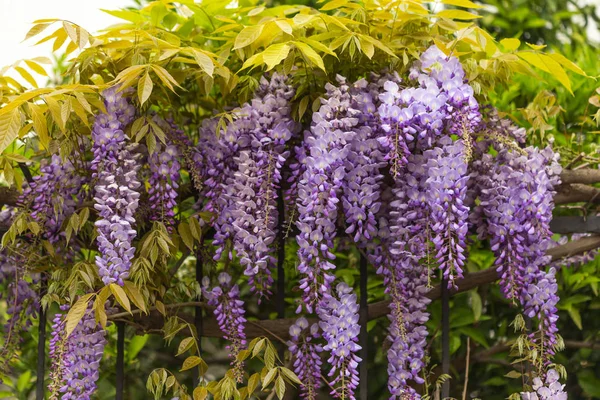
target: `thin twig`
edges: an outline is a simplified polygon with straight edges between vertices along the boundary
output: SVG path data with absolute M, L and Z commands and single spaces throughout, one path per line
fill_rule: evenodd
M 462 400 L 466 400 L 467 398 L 467 393 L 469 374 L 470 351 L 470 338 L 468 335 L 467 340 L 467 345 L 466 343 L 467 348 L 466 357 L 465 378 L 463 389 Z

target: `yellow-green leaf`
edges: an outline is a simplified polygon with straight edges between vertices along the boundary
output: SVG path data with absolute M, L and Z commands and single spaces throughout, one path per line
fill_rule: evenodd
M 37 63 L 33 61 L 29 60 L 25 60 L 25 64 L 32 70 L 37 73 L 43 76 L 48 76 L 48 75 L 44 68 Z
M 500 44 L 503 46 L 506 51 L 510 52 L 518 49 L 521 43 L 519 39 L 513 38 L 505 38 L 500 41 Z
M 182 367 L 179 372 L 184 371 L 185 371 L 195 367 L 201 364 L 202 360 L 200 357 L 196 356 L 189 356 L 184 362 Z
M 481 18 L 481 16 L 466 11 L 460 10 L 443 10 L 436 14 L 437 17 L 442 18 L 454 19 L 465 20 L 469 20 Z
M 87 310 L 88 305 L 89 301 L 94 294 L 95 293 L 91 293 L 83 296 L 71 307 L 66 317 L 65 324 L 66 322 L 66 338 L 72 333 L 84 316 Z
M 325 68 L 322 57 L 316 53 L 314 49 L 308 45 L 304 43 L 296 41 L 294 44 L 311 63 L 315 65 L 319 68 L 325 71 Z
M 349 0 L 332 0 L 319 9 L 322 11 L 325 11 L 337 9 L 344 6 L 349 3 Z
M 214 63 L 212 59 L 202 51 L 195 49 L 193 53 L 194 58 L 197 63 L 202 69 L 206 74 L 212 77 L 214 72 Z
M 278 27 L 284 32 L 290 35 L 292 34 L 293 30 L 292 26 L 285 20 L 276 20 L 275 22 Z
M 552 58 L 566 68 L 573 72 L 583 76 L 588 76 L 585 71 L 584 71 L 576 64 L 565 57 L 561 54 L 557 53 L 552 53 L 547 55 Z
M 0 114 L 0 154 L 17 138 L 20 126 L 21 126 L 21 117 L 19 109 L 16 108 L 9 112 Z
M 178 83 L 171 75 L 167 70 L 162 67 L 158 65 L 152 65 L 152 68 L 157 75 L 161 80 L 170 90 L 175 91 L 173 87 L 173 85 L 178 86 L 176 87 L 182 88 L 181 87 Z
M 121 306 L 127 311 L 131 313 L 131 307 L 130 302 L 125 292 L 122 287 L 114 283 L 110 283 L 110 289 Z
M 147 312 L 145 302 L 143 297 L 136 286 L 130 281 L 124 281 L 124 289 L 129 299 L 142 311 Z
M 445 4 L 462 7 L 467 8 L 479 9 L 483 7 L 482 6 L 472 2 L 473 1 L 467 0 L 442 0 L 442 3 Z
M 29 103 L 29 107 L 31 112 L 34 129 L 39 139 L 42 146 L 47 150 L 50 142 L 50 138 L 48 132 L 46 117 L 42 107 L 33 103 Z
M 277 395 L 277 397 L 281 400 L 283 400 L 285 392 L 285 384 L 284 380 L 280 374 L 277 379 L 275 385 L 275 391 Z
M 151 94 L 153 89 L 153 83 L 148 71 L 147 71 L 139 81 L 138 83 L 137 92 L 140 104 L 142 105 L 147 101 Z
M 52 23 L 38 23 L 31 28 L 26 35 L 25 40 L 37 35 L 46 29 Z
M 29 83 L 34 87 L 37 88 L 38 86 L 36 81 L 30 73 L 23 68 L 18 66 L 13 68 Z
M 193 392 L 193 400 L 204 400 L 207 398 L 208 394 L 207 388 L 199 386 L 195 388 Z
M 268 47 L 263 53 L 263 62 L 267 65 L 268 69 L 266 70 L 270 70 L 283 61 L 288 55 L 290 50 L 290 46 L 286 43 L 281 43 L 277 44 L 274 44 Z
M 181 341 L 176 356 L 178 356 L 184 353 L 193 347 L 195 341 L 193 337 L 187 337 Z
M 264 23 L 259 25 L 254 25 L 246 27 L 238 34 L 235 40 L 235 44 L 233 50 L 245 47 L 255 42 L 259 38 L 262 33 L 264 28 Z
M 572 94 L 573 94 L 570 81 L 563 67 L 556 61 L 552 58 L 544 54 L 527 51 L 517 53 L 517 55 L 533 66 L 538 68 L 552 75 Z

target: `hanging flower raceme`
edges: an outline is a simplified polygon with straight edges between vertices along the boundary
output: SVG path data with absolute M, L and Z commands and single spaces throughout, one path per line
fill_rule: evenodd
M 234 284 L 230 275 L 224 272 L 219 274 L 218 279 L 218 285 L 212 288 L 209 287 L 210 281 L 207 276 L 203 279 L 202 286 L 203 296 L 207 299 L 207 303 L 211 306 L 215 307 L 214 314 L 220 328 L 223 333 L 223 337 L 230 342 L 227 347 L 234 369 L 234 374 L 239 383 L 243 380 L 243 362 L 237 360 L 238 353 L 246 347 L 246 335 L 244 330 L 246 321 L 245 316 L 244 303 L 240 298 L 240 293 L 238 285 Z
M 361 359 L 355 354 L 362 348 L 357 344 L 360 331 L 357 297 L 346 283 L 339 283 L 333 294 L 325 294 L 323 300 L 317 309 L 317 313 L 320 319 L 319 325 L 322 331 L 326 344 L 322 349 L 331 353 L 328 362 L 332 367 L 328 375 L 333 378 L 331 385 L 334 389 L 330 394 L 335 398 L 351 400 L 355 400 L 354 391 L 358 387 L 359 379 L 357 368 Z
M 73 400 L 90 400 L 96 389 L 96 383 L 99 377 L 99 366 L 106 342 L 104 329 L 96 322 L 93 310 L 89 306 L 83 317 L 70 335 L 66 338 L 66 314 L 58 314 L 53 318 L 52 333 L 50 344 L 50 355 L 53 365 L 51 372 L 51 383 L 49 387 L 52 394 L 50 399 Z M 69 306 L 61 306 L 61 310 L 67 311 Z
M 554 368 L 547 371 L 543 380 L 539 377 L 535 377 L 533 380 L 532 392 L 521 392 L 521 400 L 567 400 L 568 396 L 564 389 L 565 385 L 559 382 L 560 377 L 558 373 Z
M 554 188 L 559 182 L 560 167 L 557 162 L 556 155 L 548 148 L 541 151 L 531 147 L 521 150 L 511 149 L 503 145 L 498 145 L 499 150 L 495 158 L 485 153 L 480 162 L 486 171 L 485 175 L 474 177 L 479 181 L 487 182 L 487 186 L 480 191 L 481 213 L 486 217 L 486 225 L 478 230 L 481 237 L 490 236 L 492 249 L 497 255 L 496 265 L 501 276 L 500 284 L 505 296 L 509 299 L 522 304 L 526 315 L 538 318 L 538 334 L 531 334 L 533 342 L 539 346 L 541 364 L 548 363 L 549 357 L 554 354 L 554 349 L 557 342 L 556 314 L 557 288 L 553 269 L 546 273 L 543 268 L 551 262 L 546 252 L 553 244 L 549 227 L 552 216 Z
M 291 109 L 289 103 L 295 92 L 283 75 L 273 74 L 270 79 L 262 78 L 256 94 L 252 101 L 233 111 L 233 120 L 217 140 L 207 137 L 201 142 L 207 144 L 203 157 L 206 163 L 205 169 L 208 202 L 207 209 L 216 213 L 215 224 L 216 231 L 214 243 L 218 248 L 215 258 L 220 258 L 228 241 L 231 240 L 249 281 L 252 290 L 261 298 L 269 295 L 273 280 L 271 275 L 274 259 L 271 254 L 278 218 L 276 203 L 281 177 L 281 170 L 289 154 L 284 146 L 298 129 L 291 117 Z M 214 121 L 203 126 L 203 137 L 214 134 Z M 233 252 L 229 251 L 230 259 Z
M 103 93 L 107 113 L 97 115 L 92 132 L 94 160 L 92 161 L 93 177 L 96 181 L 94 202 L 100 218 L 95 222 L 98 232 L 97 242 L 100 255 L 95 257 L 100 276 L 105 284 L 116 283 L 122 285 L 128 274 L 135 251 L 132 242 L 136 235 L 134 214 L 138 206 L 140 183 L 137 176 L 138 167 L 137 156 L 133 151 L 135 145 L 129 143 L 123 129 L 133 120 L 135 110 L 123 93 L 112 87 Z
M 294 371 L 302 383 L 300 395 L 302 399 L 311 400 L 316 400 L 319 389 L 321 386 L 321 371 L 322 361 L 320 355 L 323 349 L 321 345 L 316 342 L 320 337 L 318 324 L 309 325 L 308 321 L 304 317 L 300 317 L 289 329 L 290 339 L 288 342 L 288 348 L 292 355 Z
M 305 133 L 305 141 L 307 148 L 307 155 L 304 160 L 305 170 L 298 187 L 298 207 L 299 215 L 297 226 L 300 232 L 297 236 L 299 264 L 297 269 L 304 275 L 300 281 L 300 288 L 303 292 L 303 304 L 310 313 L 318 304 L 322 297 L 330 291 L 330 286 L 336 277 L 330 272 L 336 266 L 331 262 L 335 257 L 332 252 L 336 233 L 337 205 L 339 201 L 339 193 L 345 173 L 344 162 L 348 155 L 350 142 L 355 136 L 354 129 L 358 123 L 359 110 L 352 108 L 352 98 L 344 78 L 338 76 L 339 88 L 330 84 L 326 86 L 327 94 L 318 112 L 313 114 L 313 124 L 310 132 Z M 297 311 L 301 311 L 301 304 Z
M 469 177 L 467 171 L 468 169 L 464 154 L 464 145 L 461 140 L 453 142 L 450 137 L 439 138 L 437 147 L 426 151 L 424 155 L 427 161 L 426 168 L 428 176 L 426 183 L 426 191 L 430 212 L 430 219 L 431 229 L 434 234 L 433 241 L 437 252 L 436 256 L 439 266 L 450 287 L 455 286 L 454 282 L 456 278 L 462 278 L 465 259 L 466 242 L 469 209 L 465 204 Z
M 154 221 L 161 221 L 171 232 L 175 224 L 175 219 L 174 221 L 177 194 L 177 190 L 179 187 L 179 171 L 181 167 L 178 160 L 179 156 L 179 149 L 173 144 L 167 143 L 164 147 L 160 146 L 149 158 L 149 162 L 151 175 L 148 181 L 149 185 L 148 194 L 150 195 L 149 201 L 152 212 L 150 218 Z
M 383 146 L 378 139 L 380 134 L 379 121 L 375 115 L 377 99 L 370 93 L 378 86 L 376 82 L 370 84 L 362 78 L 354 84 L 351 90 L 352 98 L 352 108 L 359 110 L 359 125 L 354 129 L 355 134 L 349 146 L 348 155 L 344 162 L 346 172 L 344 176 L 341 200 L 348 226 L 345 232 L 353 237 L 354 241 L 365 247 L 376 235 L 376 216 L 381 205 L 380 194 L 380 186 L 384 176 L 380 171 L 386 164 Z
M 431 238 L 427 225 L 428 221 L 427 186 L 423 156 L 410 155 L 403 173 L 397 181 L 391 206 L 389 233 L 385 235 L 379 230 L 383 241 L 389 249 L 378 270 L 379 274 L 383 275 L 387 293 L 391 295 L 388 338 L 391 344 L 388 353 L 388 387 L 393 399 L 411 399 L 420 397 L 411 385 L 410 380 L 420 385 L 424 381 L 419 375 L 425 363 L 427 329 L 425 325 L 429 318 L 426 308 L 430 301 L 425 295 L 428 289 L 430 260 L 427 259 L 431 250 L 428 245 Z
M 75 211 L 77 197 L 80 193 L 83 180 L 75 171 L 71 162 L 67 160 L 62 161 L 61 156 L 54 154 L 49 161 L 43 160 L 40 169 L 40 174 L 33 177 L 32 182 L 23 184 L 23 191 L 18 202 L 20 206 L 31 209 L 31 217 L 43 226 L 45 236 L 53 245 L 65 234 L 61 232 L 62 223 Z

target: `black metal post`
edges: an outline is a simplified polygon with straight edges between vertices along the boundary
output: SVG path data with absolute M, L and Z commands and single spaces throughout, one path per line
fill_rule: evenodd
M 361 360 L 359 374 L 360 381 L 359 396 L 360 400 L 368 400 L 368 385 L 367 381 L 368 377 L 368 335 L 367 331 L 368 313 L 368 307 L 367 288 L 368 278 L 367 259 L 361 252 L 360 261 L 360 309 L 359 313 L 360 333 L 359 342 L 361 347 L 360 354 Z
M 201 341 L 203 333 L 203 310 L 201 306 L 195 307 L 194 323 L 197 335 L 197 344 L 199 351 L 198 357 L 202 357 L 202 348 Z M 196 253 L 196 280 L 201 286 L 203 277 L 203 270 L 202 247 L 203 241 L 201 240 Z M 194 388 L 197 387 L 200 382 L 199 370 L 195 367 L 192 371 L 193 385 Z M 201 294 L 200 296 L 199 301 L 201 300 Z
M 37 367 L 36 396 L 36 400 L 44 400 L 45 390 L 45 355 L 46 333 L 46 314 L 41 304 L 38 311 L 39 318 L 38 337 L 38 345 L 37 354 L 38 352 Z M 44 277 L 42 277 L 40 294 L 40 298 L 45 294 L 46 286 L 46 281 Z
M 449 320 L 450 310 L 449 302 L 450 300 L 450 293 L 447 279 L 443 277 L 441 283 L 442 317 L 442 374 L 450 374 L 450 338 L 449 340 L 450 328 Z M 442 399 L 447 399 L 450 395 L 450 382 L 447 378 L 442 386 Z
M 124 322 L 117 322 L 117 349 L 116 372 L 116 400 L 124 400 L 124 348 L 125 330 L 125 326 Z

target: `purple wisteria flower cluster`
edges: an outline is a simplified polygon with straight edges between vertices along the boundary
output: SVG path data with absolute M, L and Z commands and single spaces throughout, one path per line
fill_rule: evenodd
M 151 211 L 150 219 L 153 221 L 159 221 L 163 223 L 169 231 L 172 231 L 175 224 L 175 212 L 177 193 L 179 186 L 181 165 L 179 161 L 180 155 L 180 148 L 169 140 L 165 145 L 159 145 L 155 151 L 149 157 L 150 176 L 148 180 L 149 186 L 148 192 Z M 158 121 L 168 128 L 173 128 L 165 122 L 167 121 Z
M 80 200 L 79 196 L 84 179 L 77 174 L 72 163 L 67 160 L 63 161 L 59 155 L 53 154 L 49 161 L 43 160 L 40 169 L 40 174 L 33 177 L 33 181 L 29 184 L 24 184 L 22 193 L 19 200 L 20 207 L 27 207 L 31 209 L 31 217 L 43 226 L 45 237 L 53 244 L 57 243 L 64 234 L 61 229 L 63 223 L 74 211 L 77 204 Z
M 346 283 L 338 283 L 334 294 L 326 294 L 317 310 L 320 320 L 319 325 L 326 343 L 322 349 L 331 353 L 327 361 L 332 367 L 327 376 L 334 377 L 330 384 L 334 389 L 330 394 L 335 398 L 351 400 L 355 400 L 354 392 L 358 386 L 359 380 L 357 367 L 361 360 L 356 354 L 362 347 L 357 343 L 360 330 L 357 298 L 352 289 Z
M 231 276 L 224 272 L 219 274 L 218 279 L 218 284 L 210 289 L 210 278 L 204 277 L 202 284 L 202 292 L 209 305 L 215 307 L 213 312 L 225 339 L 229 341 L 228 349 L 234 371 L 235 378 L 240 383 L 243 379 L 243 362 L 237 360 L 237 356 L 241 350 L 245 348 L 247 343 L 246 339 L 245 328 L 246 320 L 245 316 L 244 303 L 240 298 L 240 291 L 238 285 L 233 282 Z
M 104 104 L 108 113 L 97 115 L 92 132 L 94 160 L 92 162 L 93 177 L 96 181 L 94 202 L 99 217 L 95 223 L 98 233 L 97 242 L 100 255 L 96 256 L 96 263 L 100 276 L 105 284 L 116 283 L 123 286 L 123 280 L 127 278 L 135 251 L 132 242 L 136 235 L 134 214 L 138 206 L 140 183 L 137 176 L 138 169 L 137 156 L 133 151 L 135 145 L 129 143 L 124 130 L 134 117 L 135 109 L 129 102 L 125 93 L 119 91 L 114 87 L 103 92 Z
M 335 257 L 332 252 L 336 231 L 337 210 L 339 201 L 339 192 L 345 172 L 344 164 L 350 149 L 349 143 L 354 139 L 360 111 L 352 107 L 352 98 L 349 87 L 343 77 L 338 77 L 338 88 L 330 84 L 326 85 L 327 95 L 318 112 L 314 113 L 311 130 L 306 132 L 304 140 L 308 150 L 304 161 L 304 172 L 298 183 L 298 220 L 296 224 L 299 230 L 297 237 L 299 262 L 298 269 L 303 275 L 300 281 L 300 288 L 303 292 L 303 304 L 298 307 L 298 313 L 304 307 L 311 313 L 328 291 L 335 278 L 331 272 L 336 266 L 331 262 Z
M 66 314 L 56 314 L 53 320 L 52 331 L 50 343 L 50 355 L 53 365 L 51 372 L 51 383 L 49 387 L 52 394 L 52 398 L 64 400 L 90 400 L 96 389 L 96 383 L 99 377 L 99 366 L 106 342 L 104 329 L 96 322 L 93 310 L 89 306 L 83 317 L 71 334 L 66 338 Z M 69 307 L 62 305 L 60 310 L 67 311 Z
M 278 213 L 276 205 L 281 178 L 281 170 L 289 154 L 285 146 L 299 128 L 291 117 L 290 101 L 295 92 L 283 75 L 273 74 L 270 79 L 262 78 L 256 94 L 252 101 L 233 111 L 233 121 L 221 135 L 219 139 L 208 138 L 200 142 L 207 165 L 205 169 L 208 202 L 207 209 L 217 214 L 215 222 L 216 233 L 214 243 L 218 248 L 215 258 L 219 259 L 227 244 L 231 240 L 252 290 L 258 295 L 259 300 L 270 295 L 273 281 L 271 270 L 274 265 L 274 259 L 271 254 L 276 232 Z M 203 127 L 204 137 L 215 134 L 214 119 Z
M 543 380 L 539 377 L 534 378 L 532 388 L 534 392 L 521 392 L 521 400 L 567 400 L 569 395 L 564 391 L 565 385 L 559 382 L 560 377 L 558 373 L 554 368 L 547 371 Z
M 485 217 L 485 223 L 478 228 L 480 238 L 490 237 L 492 250 L 497 254 L 496 264 L 501 277 L 501 287 L 506 297 L 523 305 L 525 314 L 530 317 L 538 316 L 540 337 L 532 335 L 532 339 L 541 347 L 541 359 L 547 362 L 549 356 L 553 355 L 557 330 L 557 286 L 553 270 L 545 272 L 544 267 L 550 263 L 550 258 L 544 254 L 553 244 L 549 227 L 552 216 L 554 188 L 558 183 L 560 168 L 555 154 L 548 148 L 541 150 L 530 147 L 522 150 L 510 149 L 499 144 L 499 152 L 495 157 L 485 154 L 473 164 L 482 163 L 478 171 L 486 170 L 481 174 L 475 174 L 474 178 L 484 185 L 479 196 L 481 212 Z
M 316 400 L 318 392 L 321 386 L 321 370 L 322 362 L 320 354 L 324 348 L 316 341 L 320 338 L 319 327 L 316 323 L 309 326 L 309 322 L 304 317 L 300 317 L 289 329 L 290 340 L 288 342 L 288 348 L 293 358 L 293 365 L 294 371 L 302 383 L 300 395 L 302 399 L 311 400 Z

